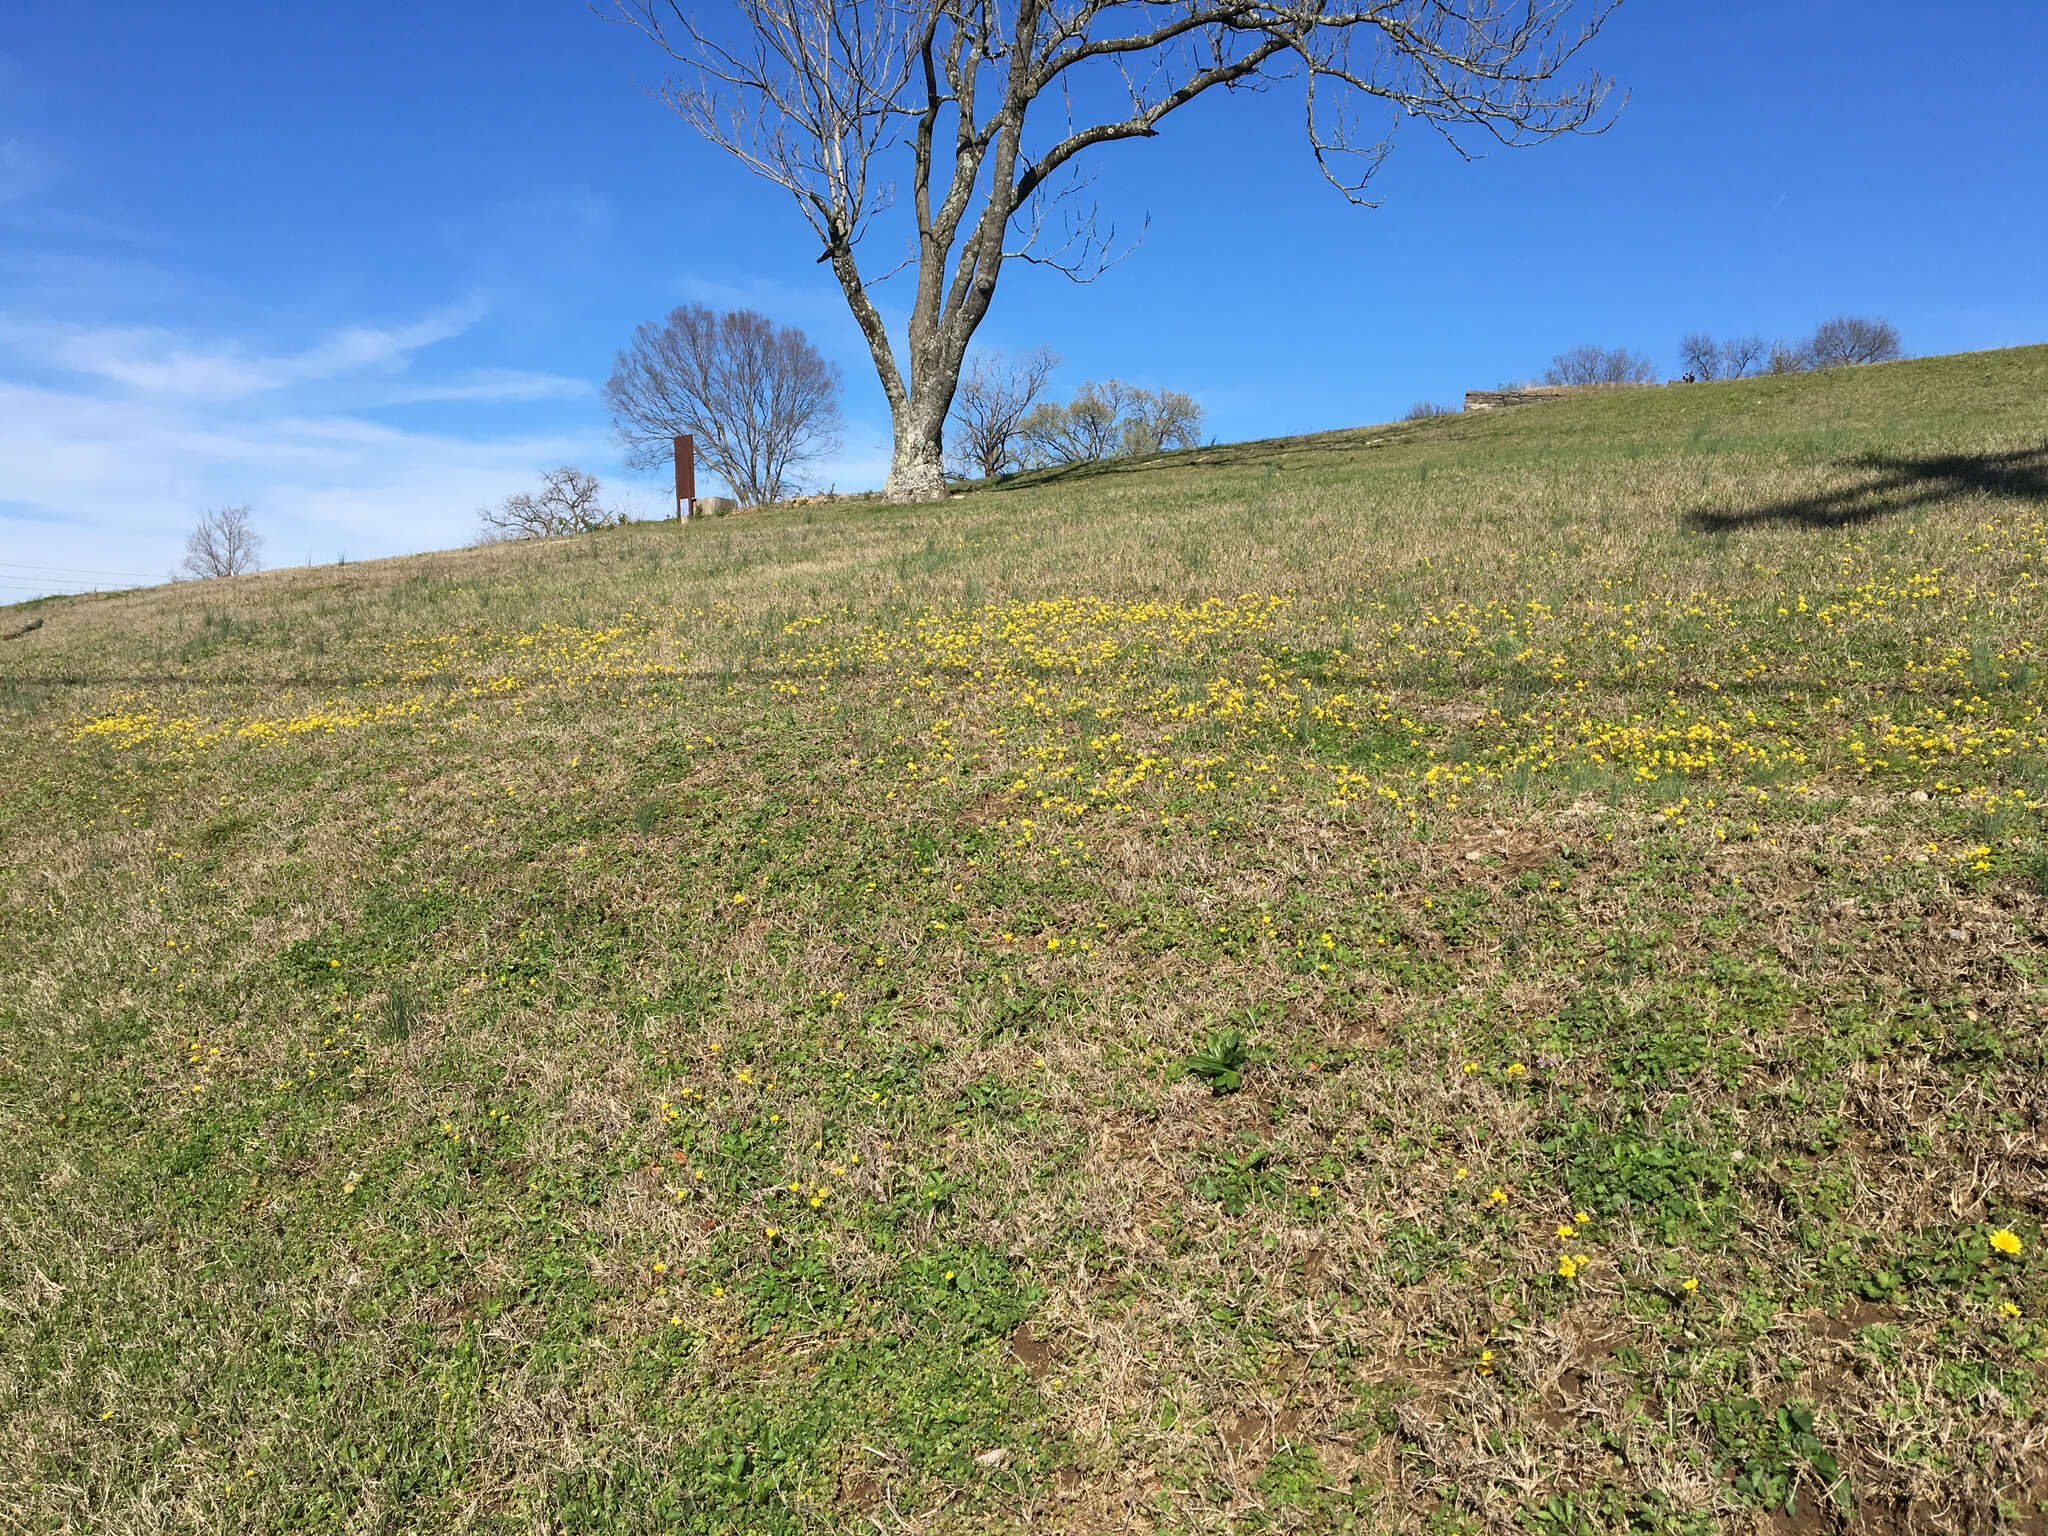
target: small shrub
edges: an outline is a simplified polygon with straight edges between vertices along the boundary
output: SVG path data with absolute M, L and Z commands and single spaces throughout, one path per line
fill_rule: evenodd
M 600 505 L 601 483 L 596 477 L 566 464 L 544 472 L 540 491 L 516 493 L 494 507 L 480 508 L 478 514 L 484 538 L 489 541 L 573 535 L 615 525 L 620 517 Z
M 1220 1095 L 1236 1091 L 1241 1087 L 1242 1071 L 1251 1057 L 1240 1031 L 1226 1027 L 1213 1033 L 1204 1049 L 1187 1059 L 1188 1073 L 1207 1082 L 1214 1094 Z
M 1242 1216 L 1254 1205 L 1279 1199 L 1284 1193 L 1284 1183 L 1273 1167 L 1273 1156 L 1269 1148 L 1249 1147 L 1235 1156 L 1225 1154 L 1218 1157 L 1211 1169 L 1193 1181 L 1194 1193 L 1218 1204 L 1231 1216 Z

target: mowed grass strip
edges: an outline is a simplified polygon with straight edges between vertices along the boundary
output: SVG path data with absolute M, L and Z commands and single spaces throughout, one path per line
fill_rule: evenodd
M 2045 1528 L 2047 697 L 2041 570 L 2048 557 L 2048 348 L 1800 376 L 1644 391 L 1013 478 L 934 507 L 827 506 L 32 605 L 44 626 L 0 648 L 0 1508 L 22 1530 L 1648 1530 Z

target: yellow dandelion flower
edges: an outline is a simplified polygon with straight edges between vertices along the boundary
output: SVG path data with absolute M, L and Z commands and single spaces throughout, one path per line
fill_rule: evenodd
M 2024 1244 L 2022 1239 L 2008 1228 L 2002 1228 L 1990 1235 L 1989 1244 L 1998 1252 L 2009 1255 L 2017 1255 L 2023 1250 Z

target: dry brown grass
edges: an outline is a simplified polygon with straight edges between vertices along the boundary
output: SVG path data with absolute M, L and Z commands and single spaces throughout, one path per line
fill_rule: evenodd
M 37 605 L 45 625 L 0 650 L 1 771 L 0 1158 L 0 1511 L 23 1529 L 1738 1530 L 1826 1528 L 1833 1480 L 1870 1530 L 2043 1529 L 2044 932 L 2041 389 L 2048 353 L 2035 349 L 1783 380 L 1659 390 L 1027 478 L 934 508 L 822 507 Z M 1211 1095 L 1184 1062 L 1225 1024 L 1255 1047 L 1242 1092 Z

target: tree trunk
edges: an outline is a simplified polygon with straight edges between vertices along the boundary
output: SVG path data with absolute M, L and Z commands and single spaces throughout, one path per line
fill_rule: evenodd
M 904 403 L 894 412 L 892 465 L 883 490 L 884 499 L 891 502 L 935 502 L 947 499 L 948 492 L 943 465 L 943 431 L 957 385 L 962 361 L 941 337 L 934 337 L 926 347 L 912 353 L 910 386 Z
M 893 503 L 934 502 L 947 499 L 948 493 L 943 467 L 942 446 L 937 435 L 897 445 L 883 491 L 884 500 Z

